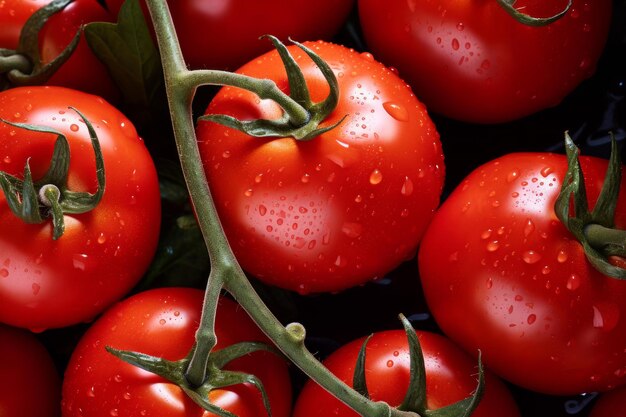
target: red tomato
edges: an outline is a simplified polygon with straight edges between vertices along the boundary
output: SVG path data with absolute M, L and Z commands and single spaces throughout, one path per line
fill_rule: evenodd
M 13 88 L 0 93 L 0 118 L 10 121 L 52 127 L 64 133 L 68 140 L 71 152 L 68 185 L 71 190 L 94 193 L 97 188 L 95 158 L 87 128 L 76 112 L 68 109 L 70 105 L 80 110 L 93 125 L 102 148 L 106 177 L 106 185 L 103 198 L 95 209 L 85 214 L 65 214 L 65 233 L 57 240 L 52 240 L 52 227 L 50 219 L 41 224 L 27 224 L 15 216 L 8 207 L 4 193 L 0 192 L 0 322 L 37 330 L 66 326 L 91 319 L 129 291 L 138 281 L 151 261 L 158 240 L 160 220 L 160 196 L 156 171 L 151 157 L 130 121 L 122 114 L 101 98 L 77 91 L 58 87 Z M 29 132 L 0 122 L 0 171 L 22 178 L 25 164 L 29 159 L 34 181 L 43 176 L 49 165 L 57 135 Z
M 60 415 L 60 400 L 61 382 L 51 357 L 43 345 L 30 333 L 25 330 L 13 328 L 0 324 L 0 368 L 2 372 L 2 378 L 0 378 L 0 411 L 3 416 L 36 417 L 56 417 Z
M 21 31 L 24 24 L 35 11 L 49 3 L 52 0 L 4 0 L 1 5 L 0 10 L 0 27 L 3 27 L 0 31 L 0 48 L 13 49 L 17 49 Z
M 590 417 L 626 417 L 626 387 L 623 387 L 601 394 L 599 398 L 594 405 L 591 412 Z
M 445 338 L 434 333 L 418 331 L 417 333 L 424 355 L 427 385 L 427 405 L 429 409 L 438 409 L 470 396 L 477 386 L 477 364 L 471 357 Z M 406 333 L 400 330 L 375 333 L 369 341 L 366 350 L 366 381 L 370 398 L 374 401 L 384 401 L 394 407 L 401 405 L 409 385 L 410 367 L 409 350 Z M 293 417 L 333 416 L 342 417 L 355 417 L 359 415 L 310 380 L 303 389 L 296 402 Z M 484 395 L 477 409 L 472 413 L 472 417 L 519 417 L 520 413 L 508 389 L 493 375 L 487 372 Z M 343 346 L 333 353 L 324 361 L 324 365 L 341 380 L 351 385 L 356 361 L 364 339 L 360 339 Z
M 267 283 L 303 293 L 341 290 L 383 275 L 413 255 L 421 236 L 439 201 L 444 175 L 443 156 L 438 134 L 425 109 L 402 80 L 367 54 L 360 54 L 342 46 L 321 42 L 307 43 L 337 74 L 340 92 L 339 104 L 324 122 L 331 126 L 347 116 L 340 126 L 309 141 L 299 142 L 292 138 L 255 138 L 211 122 L 199 122 L 197 133 L 205 169 L 226 234 L 243 268 Z M 282 110 L 270 99 L 260 102 L 255 94 L 229 87 L 221 90 L 210 104 L 206 113 L 232 115 L 242 120 L 279 118 Z M 288 86 L 284 68 L 275 50 L 242 67 L 240 72 L 255 77 L 272 79 L 283 89 Z M 290 47 L 307 80 L 313 101 L 322 101 L 328 93 L 329 87 L 318 68 L 297 49 Z
M 117 102 L 120 98 L 120 92 L 113 80 L 110 76 L 107 69 L 92 52 L 83 35 L 81 33 L 81 40 L 70 58 L 63 65 L 45 84 L 52 85 L 57 85 L 75 89 L 98 95 L 112 102 Z M 60 12 L 55 14 L 48 20 L 39 34 L 41 59 L 45 63 L 52 61 L 65 49 L 81 26 L 91 22 L 115 22 L 113 16 L 109 13 L 95 0 L 75 0 Z
M 556 105 L 580 83 L 594 73 L 596 64 L 604 48 L 610 24 L 612 4 L 611 0 L 574 0 L 571 8 L 564 17 L 550 25 L 542 27 L 531 27 L 517 22 L 495 1 L 424 0 L 407 2 L 376 0 L 359 1 L 359 14 L 365 40 L 369 48 L 381 61 L 398 68 L 401 74 L 411 85 L 419 98 L 433 111 L 449 117 L 471 122 L 492 123 L 513 120 Z M 567 1 L 520 0 L 513 3 L 516 9 L 537 17 L 546 17 L 556 14 L 566 6 Z
M 271 34 L 281 39 L 291 38 L 300 41 L 324 39 L 328 40 L 337 33 L 346 20 L 354 4 L 354 0 L 317 0 L 313 6 L 308 0 L 268 0 L 264 1 L 214 0 L 187 0 L 183 1 L 167 1 L 186 62 L 191 69 L 205 68 L 234 70 L 249 60 L 271 49 L 272 45 L 268 40 L 258 40 L 261 35 Z M 117 14 L 124 0 L 105 0 L 112 13 Z M 145 1 L 141 4 L 145 9 Z
M 203 291 L 186 288 L 163 288 L 140 293 L 119 303 L 106 312 L 84 335 L 73 354 L 66 371 L 63 387 L 63 416 L 100 417 L 120 416 L 207 417 L 215 415 L 201 409 L 177 386 L 160 377 L 122 361 L 105 350 L 105 346 L 134 351 L 178 361 L 186 356 L 194 342 L 203 300 Z M 291 409 L 291 387 L 286 363 L 276 355 L 266 352 L 256 352 L 230 362 L 227 369 L 253 374 L 260 378 L 268 394 L 273 417 L 288 417 Z M 216 328 L 219 349 L 242 341 L 266 341 L 265 337 L 239 306 L 228 299 L 221 299 L 218 306 Z M 213 391 L 210 395 L 212 403 L 242 417 L 259 417 L 267 415 L 258 390 L 250 385 L 244 384 Z
M 481 348 L 486 365 L 502 377 L 529 389 L 550 394 L 571 394 L 604 390 L 626 383 L 626 282 L 606 276 L 595 270 L 587 260 L 581 245 L 556 217 L 553 207 L 567 168 L 566 156 L 545 153 L 521 153 L 504 156 L 473 171 L 443 203 L 425 234 L 419 253 L 419 268 L 426 300 L 437 322 L 448 336 L 472 353 Z M 608 162 L 599 158 L 581 157 L 590 208 L 599 194 Z M 626 184 L 622 183 L 615 221 L 617 229 L 626 227 Z

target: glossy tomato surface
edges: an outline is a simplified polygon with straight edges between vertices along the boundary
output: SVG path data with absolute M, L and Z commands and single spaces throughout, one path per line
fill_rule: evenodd
M 564 17 L 548 26 L 534 27 L 519 23 L 495 1 L 445 0 L 429 0 L 407 1 L 362 0 L 358 2 L 360 22 L 368 49 L 385 64 L 398 68 L 402 77 L 410 83 L 416 94 L 432 111 L 451 118 L 470 122 L 493 123 L 510 121 L 556 105 L 579 84 L 594 73 L 598 59 L 603 51 L 611 21 L 612 2 L 608 0 L 574 0 L 570 9 Z M 565 8 L 567 1 L 522 0 L 514 2 L 514 8 L 535 17 L 552 16 Z
M 0 378 L 0 412 L 2 416 L 39 417 L 56 417 L 60 415 L 60 403 L 61 381 L 54 363 L 44 345 L 31 333 L 23 329 L 19 329 L 0 324 L 0 368 L 2 372 L 2 378 Z
M 18 47 L 20 35 L 24 24 L 33 13 L 37 10 L 50 2 L 50 0 L 6 0 L 1 3 L 0 10 L 0 27 L 3 27 L 0 31 L 0 48 L 15 49 Z
M 564 395 L 604 390 L 626 383 L 626 303 L 626 282 L 606 276 L 594 269 L 586 258 L 581 245 L 556 217 L 553 206 L 560 189 L 567 164 L 565 156 L 547 153 L 515 153 L 501 157 L 478 168 L 467 177 L 443 203 L 425 234 L 419 253 L 419 268 L 426 300 L 436 321 L 447 335 L 471 352 L 481 348 L 486 365 L 499 375 L 522 387 L 543 393 Z M 582 156 L 581 161 L 591 208 L 595 202 L 603 182 L 607 160 Z M 615 218 L 616 228 L 623 229 L 626 225 L 626 185 L 622 185 Z
M 139 280 L 151 261 L 157 244 L 161 211 L 158 181 L 152 158 L 132 124 L 123 114 L 99 97 L 60 87 L 23 87 L 0 92 L 0 118 L 10 121 L 54 128 L 66 135 L 70 149 L 70 164 L 67 184 L 70 190 L 96 193 L 97 187 L 95 157 L 86 125 L 79 115 L 67 106 L 74 106 L 92 123 L 102 148 L 106 181 L 104 195 L 95 209 L 84 214 L 68 214 L 64 216 L 65 232 L 58 240 L 52 239 L 52 222 L 48 217 L 42 224 L 28 224 L 16 217 L 8 207 L 4 193 L 0 193 L 0 322 L 37 330 L 66 326 L 90 320 L 129 291 Z M 35 182 L 48 170 L 56 138 L 54 134 L 28 131 L 0 122 L 0 171 L 22 178 L 27 159 Z
M 105 350 L 107 345 L 119 349 L 136 351 L 170 360 L 177 360 L 185 358 L 194 342 L 203 300 L 203 291 L 186 288 L 163 288 L 140 293 L 117 304 L 105 313 L 84 335 L 74 352 L 66 371 L 63 387 L 63 417 L 106 417 L 115 416 L 178 417 L 207 417 L 215 415 L 200 408 L 177 386 L 160 377 L 122 361 Z M 273 417 L 288 417 L 291 409 L 291 388 L 286 363 L 273 353 L 256 352 L 230 362 L 226 369 L 254 374 L 260 378 L 268 394 Z M 238 305 L 229 299 L 220 299 L 217 309 L 216 334 L 218 339 L 217 350 L 236 343 L 247 341 L 266 341 L 265 337 Z M 242 417 L 259 417 L 267 415 L 259 391 L 249 383 L 211 391 L 210 398 L 212 403 Z
M 328 63 L 335 73 L 339 82 L 340 97 L 336 108 L 321 125 L 332 125 L 341 121 L 339 126 L 311 140 L 299 142 L 292 138 L 255 138 L 211 122 L 198 122 L 197 133 L 206 173 L 229 241 L 243 268 L 267 283 L 302 293 L 342 290 L 381 276 L 414 254 L 422 233 L 438 204 L 444 177 L 443 157 L 438 134 L 424 107 L 402 80 L 367 54 L 360 54 L 343 46 L 322 42 L 307 44 Z M 226 114 L 245 120 L 258 118 L 273 119 L 281 116 L 281 109 L 271 100 L 260 101 L 256 95 L 233 88 L 223 88 L 205 111 L 210 114 Z M 286 89 L 288 85 L 284 69 L 277 52 L 273 51 L 241 67 L 240 73 L 274 80 L 280 88 Z M 322 101 L 330 90 L 320 71 L 301 51 L 292 45 L 291 50 L 302 69 L 314 101 Z
M 183 1 L 167 1 L 186 62 L 191 69 L 224 69 L 232 71 L 257 56 L 272 49 L 271 43 L 266 40 L 259 40 L 261 36 L 270 34 L 285 40 L 288 37 L 301 42 L 305 41 L 330 40 L 342 27 L 353 7 L 354 0 L 318 0 L 313 3 L 306 0 L 276 0 L 254 1 L 226 0 L 187 0 Z M 105 0 L 111 12 L 117 14 L 124 0 Z M 144 1 L 141 5 L 146 8 Z
M 120 91 L 110 76 L 106 67 L 91 50 L 83 33 L 81 39 L 72 55 L 45 84 L 56 85 L 71 88 L 98 95 L 112 102 L 118 102 L 120 98 Z M 115 22 L 114 17 L 95 0 L 75 0 L 61 11 L 50 17 L 39 34 L 40 44 L 40 52 L 43 63 L 48 63 L 55 59 L 69 44 L 81 26 L 91 22 Z
M 429 332 L 418 331 L 417 335 L 424 355 L 426 378 L 427 407 L 432 410 L 439 409 L 470 396 L 476 388 L 477 365 L 474 359 L 443 336 Z M 374 401 L 384 401 L 393 406 L 399 406 L 403 401 L 409 385 L 410 367 L 409 350 L 406 333 L 401 330 L 376 332 L 369 341 L 366 348 L 365 376 L 370 398 Z M 331 415 L 341 417 L 355 417 L 359 415 L 313 382 L 308 382 L 300 393 L 294 409 L 294 417 L 309 417 Z M 489 416 L 519 417 L 520 413 L 508 389 L 493 374 L 487 374 L 484 394 L 478 408 L 472 413 L 473 417 Z M 330 355 L 323 363 L 330 371 L 343 381 L 351 385 L 356 361 L 364 339 L 359 339 L 341 347 Z

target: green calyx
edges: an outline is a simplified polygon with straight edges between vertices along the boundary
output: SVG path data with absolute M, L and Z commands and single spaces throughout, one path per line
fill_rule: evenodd
M 298 140 L 306 141 L 334 128 L 344 120 L 342 119 L 334 125 L 321 127 L 320 125 L 335 108 L 338 102 L 339 94 L 339 88 L 337 79 L 329 65 L 312 50 L 297 42 L 291 41 L 301 49 L 311 58 L 321 71 L 329 85 L 330 89 L 329 95 L 321 102 L 316 103 L 311 100 L 308 88 L 302 71 L 285 45 L 274 36 L 266 35 L 265 37 L 271 40 L 279 54 L 287 73 L 289 88 L 289 96 L 308 115 L 303 122 L 295 119 L 289 112 L 285 111 L 280 119 L 272 120 L 259 119 L 246 121 L 242 121 L 228 115 L 207 115 L 199 117 L 199 120 L 212 121 L 241 131 L 251 136 L 258 137 L 292 137 Z
M 17 217 L 30 224 L 37 224 L 45 222 L 51 216 L 53 225 L 53 240 L 61 237 L 65 231 L 64 214 L 80 214 L 93 210 L 99 203 L 104 193 L 105 187 L 105 177 L 103 156 L 97 136 L 91 124 L 77 109 L 70 107 L 84 120 L 88 130 L 95 155 L 98 186 L 96 193 L 70 191 L 67 187 L 67 183 L 70 161 L 70 150 L 68 141 L 64 134 L 49 127 L 9 122 L 0 119 L 2 122 L 18 128 L 30 131 L 56 134 L 57 136 L 50 164 L 44 176 L 37 181 L 33 181 L 29 161 L 27 160 L 24 169 L 23 180 L 0 171 L 0 185 L 5 195 L 8 206 Z
M 54 0 L 37 10 L 25 23 L 20 34 L 19 44 L 16 50 L 0 49 L 0 91 L 11 87 L 29 85 L 40 85 L 49 79 L 69 58 L 77 46 L 80 39 L 81 30 L 77 31 L 69 45 L 53 60 L 45 65 L 41 60 L 39 50 L 39 33 L 49 18 L 63 9 L 74 0 Z
M 584 178 L 578 157 L 579 151 L 566 131 L 565 136 L 565 146 L 568 163 L 568 169 L 564 178 L 561 190 L 555 202 L 555 213 L 568 230 L 575 236 L 582 245 L 588 260 L 598 271 L 613 278 L 626 279 L 626 269 L 609 262 L 611 257 L 626 258 L 626 231 L 615 228 L 614 221 L 621 180 L 622 165 L 620 161 L 618 147 L 615 139 L 611 134 L 612 142 L 611 153 L 603 185 L 593 210 L 589 211 Z M 573 215 L 570 215 L 570 206 L 573 206 Z
M 546 17 L 535 17 L 520 11 L 519 9 L 515 8 L 515 4 L 516 0 L 497 0 L 499 5 L 516 20 L 520 23 L 530 26 L 546 26 L 560 19 L 569 11 L 572 5 L 572 0 L 569 0 L 568 3 L 564 9 L 558 13 L 554 15 Z
M 260 379 L 254 375 L 242 372 L 223 370 L 222 368 L 233 360 L 258 351 L 264 351 L 279 354 L 275 349 L 266 344 L 258 342 L 241 342 L 211 353 L 207 367 L 207 378 L 201 385 L 197 386 L 190 384 L 185 375 L 190 359 L 189 357 L 177 361 L 173 361 L 137 352 L 118 350 L 107 346 L 106 350 L 123 361 L 158 375 L 179 386 L 197 405 L 210 412 L 221 417 L 237 417 L 236 415 L 209 402 L 209 393 L 214 390 L 244 383 L 252 384 L 261 394 L 268 417 L 271 417 L 271 409 L 268 395 Z
M 424 358 L 418 338 L 414 329 L 404 315 L 400 314 L 400 319 L 408 339 L 410 362 L 410 374 L 409 385 L 403 402 L 396 408 L 401 411 L 413 412 L 425 417 L 469 417 L 477 407 L 482 397 L 484 390 L 484 372 L 480 352 L 478 358 L 478 380 L 476 389 L 471 396 L 444 407 L 432 410 L 427 408 L 426 385 L 426 376 Z M 353 379 L 353 387 L 362 395 L 369 399 L 365 376 L 365 366 L 366 346 L 371 336 L 365 339 L 358 356 Z

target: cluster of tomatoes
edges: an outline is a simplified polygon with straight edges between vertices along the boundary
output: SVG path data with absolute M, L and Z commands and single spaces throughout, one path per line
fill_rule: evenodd
M 306 344 L 336 376 L 351 385 L 362 345 L 367 335 L 365 375 L 370 399 L 398 406 L 404 401 L 410 377 L 410 347 L 396 315 L 403 312 L 415 327 L 425 357 L 428 413 L 469 397 L 475 388 L 479 352 L 487 370 L 485 392 L 473 416 L 617 416 L 626 408 L 626 247 L 626 185 L 605 186 L 612 139 L 624 140 L 626 70 L 619 55 L 626 52 L 626 6 L 617 0 L 457 2 L 424 0 L 240 1 L 168 1 L 183 55 L 190 69 L 234 70 L 251 77 L 273 80 L 279 88 L 315 113 L 333 94 L 333 87 L 308 52 L 318 55 L 333 72 L 339 93 L 336 103 L 319 127 L 332 126 L 315 137 L 253 137 L 228 125 L 198 119 L 196 127 L 200 155 L 222 225 L 237 259 L 280 322 L 300 321 L 308 328 Z M 183 359 L 194 343 L 210 264 L 176 156 L 157 54 L 141 45 L 153 44 L 151 25 L 139 27 L 131 20 L 148 12 L 142 0 L 76 0 L 65 3 L 39 26 L 35 47 L 29 46 L 24 25 L 34 24 L 36 12 L 64 0 L 0 0 L 0 259 L 0 414 L 15 417 L 208 416 L 180 387 L 113 356 L 106 346 L 174 360 Z M 357 415 L 274 353 L 259 351 L 228 362 L 227 370 L 255 375 L 262 382 L 274 416 Z M 194 114 L 220 114 L 244 121 L 281 119 L 283 108 L 239 87 L 202 87 L 190 109 Z M 232 298 L 222 297 L 217 308 L 217 350 L 244 341 L 269 341 Z M 263 397 L 254 384 L 240 384 L 212 390 L 209 402 L 240 417 L 267 415 Z M 583 195 L 565 195 L 566 218 L 578 216 L 601 231 L 587 242 L 587 227 L 573 233 L 554 208 L 561 191 L 579 172 L 571 160 L 578 160 L 584 177 Z M 269 33 L 282 40 L 309 41 L 287 47 L 308 86 L 305 95 L 285 73 L 284 57 L 260 36 Z M 37 81 L 80 31 L 80 39 L 72 53 L 53 74 Z M 579 159 L 565 156 L 575 144 L 583 150 Z M 144 76 L 138 83 L 123 77 L 134 70 Z M 551 23 L 539 20 L 564 13 Z M 602 213 L 592 210 L 602 200 Z

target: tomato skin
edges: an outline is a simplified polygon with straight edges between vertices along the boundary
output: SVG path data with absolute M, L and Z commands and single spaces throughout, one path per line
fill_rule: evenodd
M 438 204 L 444 177 L 443 156 L 438 134 L 423 105 L 416 100 L 409 87 L 389 70 L 373 60 L 370 54 L 360 54 L 341 46 L 320 42 L 308 43 L 337 73 L 341 96 L 338 105 L 324 123 L 332 125 L 347 116 L 340 126 L 309 141 L 299 142 L 292 138 L 270 139 L 255 138 L 211 122 L 200 122 L 196 129 L 206 174 L 227 236 L 243 269 L 267 283 L 303 293 L 342 290 L 383 275 L 413 254 L 427 223 Z M 266 100 L 259 103 L 256 95 L 231 88 L 223 88 L 209 105 L 206 113 L 232 115 L 242 120 L 279 117 L 280 110 L 275 103 Z M 282 89 L 287 87 L 286 74 L 275 50 L 242 67 L 240 72 L 256 77 L 273 79 Z M 322 101 L 328 93 L 328 85 L 311 61 L 290 46 L 305 75 L 314 101 Z
M 444 337 L 430 332 L 416 331 L 424 354 L 426 371 L 427 401 L 429 409 L 438 409 L 467 397 L 475 390 L 477 382 L 476 378 L 477 364 L 471 357 Z M 409 384 L 410 366 L 408 342 L 405 332 L 401 330 L 394 330 L 375 333 L 368 343 L 366 350 L 366 379 L 370 398 L 374 401 L 384 401 L 393 407 L 402 403 Z M 327 415 L 339 417 L 355 417 L 359 415 L 339 401 L 314 382 L 309 381 L 304 387 L 295 404 L 293 417 L 309 417 Z M 471 416 L 476 417 L 488 417 L 496 415 L 504 417 L 519 417 L 520 413 L 508 389 L 494 375 L 487 372 L 484 394 L 480 404 Z M 364 339 L 359 339 L 341 347 L 324 360 L 324 365 L 341 380 L 351 385 L 356 361 Z
M 267 0 L 262 2 L 254 1 L 224 0 L 188 0 L 184 1 L 167 1 L 170 10 L 184 57 L 190 69 L 217 69 L 234 70 L 255 57 L 272 49 L 272 44 L 266 40 L 258 40 L 261 36 L 270 34 L 282 39 L 289 37 L 300 42 L 322 39 L 328 40 L 337 33 L 346 20 L 354 4 L 354 0 L 317 0 L 314 5 L 307 0 Z M 117 14 L 124 0 L 105 0 L 112 13 Z M 147 16 L 145 1 L 141 2 Z
M 590 417 L 626 417 L 626 387 L 622 387 L 611 391 L 600 394 L 600 396 L 596 401 L 590 413 Z
M 99 138 L 105 166 L 106 186 L 102 200 L 94 210 L 83 214 L 65 215 L 65 233 L 56 241 L 52 239 L 52 228 L 50 219 L 41 224 L 27 224 L 17 218 L 8 208 L 4 193 L 0 193 L 0 322 L 36 330 L 66 326 L 90 320 L 129 291 L 138 281 L 151 261 L 158 241 L 161 209 L 158 181 L 152 158 L 132 124 L 123 114 L 99 97 L 60 87 L 22 87 L 0 92 L 0 119 L 52 127 L 65 133 L 70 146 L 71 157 L 68 181 L 70 190 L 95 192 L 97 188 L 95 157 L 86 127 L 78 115 L 67 106 L 73 106 L 81 111 L 92 123 Z M 26 131 L 1 123 L 0 131 L 0 170 L 22 178 L 25 162 L 29 158 L 34 181 L 39 179 L 48 168 L 56 136 Z
M 0 368 L 2 372 L 2 378 L 0 378 L 0 409 L 3 416 L 38 417 L 56 417 L 60 415 L 60 404 L 61 382 L 53 361 L 48 352 L 33 334 L 23 329 L 15 328 L 0 324 Z
M 52 0 L 4 0 L 0 9 L 0 26 L 2 29 L 0 32 L 0 48 L 3 48 L 15 50 L 18 46 L 21 31 L 24 24 L 35 11 L 49 3 Z
M 45 84 L 50 85 L 56 85 L 79 90 L 100 96 L 114 103 L 119 102 L 121 96 L 118 88 L 105 67 L 91 50 L 83 33 L 77 47 L 70 58 L 63 65 Z M 81 26 L 91 22 L 115 22 L 113 16 L 109 13 L 95 0 L 75 0 L 59 12 L 49 18 L 39 35 L 41 60 L 45 63 L 51 62 L 65 49 Z
M 389 2 L 381 0 L 363 0 L 358 3 L 360 20 L 367 47 L 383 62 L 396 67 L 431 111 L 459 120 L 480 123 L 494 123 L 510 121 L 556 105 L 579 84 L 594 73 L 596 64 L 603 50 L 608 34 L 612 10 L 612 0 L 585 1 L 574 0 L 571 10 L 561 19 L 546 27 L 529 27 L 517 22 L 495 1 L 424 0 L 407 2 Z M 535 16 L 550 16 L 561 10 L 567 2 L 527 0 L 515 2 L 515 8 Z
M 626 296 L 626 282 L 608 277 L 595 270 L 586 259 L 581 246 L 559 221 L 554 212 L 554 202 L 560 190 L 567 164 L 565 156 L 546 153 L 520 153 L 507 155 L 490 162 L 472 172 L 443 203 L 424 236 L 418 258 L 423 291 L 434 318 L 446 334 L 471 353 L 481 348 L 486 365 L 503 378 L 528 389 L 549 394 L 573 394 L 605 390 L 626 383 L 626 306 L 623 301 Z M 608 162 L 597 158 L 580 157 L 591 208 L 598 197 Z M 621 185 L 615 220 L 616 228 L 623 229 L 626 225 L 626 184 Z M 480 323 L 480 332 L 475 331 L 474 323 Z
M 137 351 L 171 360 L 183 359 L 192 347 L 199 322 L 203 296 L 203 291 L 187 288 L 162 288 L 139 293 L 113 306 L 83 336 L 71 358 L 66 371 L 63 387 L 63 417 L 81 416 L 88 417 L 136 416 L 180 417 L 184 416 L 207 417 L 215 415 L 200 409 L 180 388 L 160 377 L 124 362 L 105 351 L 105 345 L 120 349 Z M 291 389 L 286 363 L 276 355 L 266 352 L 257 352 L 229 363 L 227 369 L 251 373 L 261 378 L 270 399 L 273 417 L 289 417 L 291 405 Z M 239 306 L 229 299 L 220 299 L 216 321 L 217 349 L 243 341 L 266 341 L 265 337 Z M 211 395 L 212 402 L 242 417 L 258 417 L 266 416 L 259 391 L 247 384 L 214 391 Z

